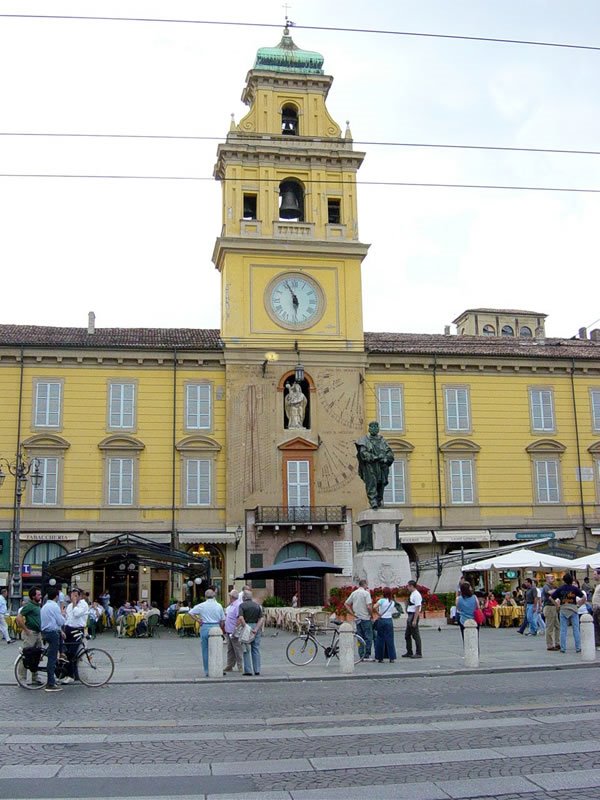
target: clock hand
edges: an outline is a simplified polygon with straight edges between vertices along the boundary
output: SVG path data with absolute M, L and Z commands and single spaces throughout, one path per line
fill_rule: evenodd
M 293 290 L 287 281 L 286 281 L 285 285 L 289 290 L 292 296 L 292 302 L 294 307 L 294 311 L 296 312 L 299 305 L 299 302 L 297 297 Z

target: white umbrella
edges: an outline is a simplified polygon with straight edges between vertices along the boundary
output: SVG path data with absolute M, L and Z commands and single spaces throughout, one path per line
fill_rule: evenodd
M 528 549 L 520 549 L 490 558 L 464 565 L 461 571 L 486 571 L 492 569 L 504 570 L 526 568 L 567 568 L 572 567 L 573 563 L 571 560 L 533 551 Z
M 598 552 L 582 557 L 574 560 L 570 562 L 571 569 L 585 569 L 588 567 L 593 568 L 600 569 L 600 553 Z

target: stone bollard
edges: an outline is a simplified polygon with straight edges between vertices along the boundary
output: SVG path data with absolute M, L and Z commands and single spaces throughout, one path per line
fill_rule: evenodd
M 587 662 L 595 661 L 596 657 L 595 641 L 594 632 L 593 619 L 590 614 L 584 614 L 580 616 L 581 646 L 582 661 Z
M 479 633 L 477 623 L 470 619 L 465 622 L 464 629 L 464 666 L 470 668 L 479 668 Z
M 208 643 L 208 669 L 209 677 L 214 678 L 223 676 L 223 645 L 222 632 L 220 627 L 214 626 L 209 630 Z
M 354 632 L 351 624 L 344 622 L 339 628 L 339 656 L 340 672 L 344 674 L 349 674 L 354 672 L 355 649 L 354 640 Z

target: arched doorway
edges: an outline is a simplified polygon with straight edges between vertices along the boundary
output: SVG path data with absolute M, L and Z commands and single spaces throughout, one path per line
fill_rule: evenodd
M 52 559 L 63 555 L 68 552 L 64 546 L 54 542 L 41 542 L 28 549 L 23 558 L 22 565 L 22 574 L 23 596 L 25 597 L 30 589 L 35 586 L 41 587 L 42 580 L 43 564 Z
M 286 604 L 291 606 L 293 595 L 298 594 L 300 606 L 322 606 L 324 602 L 324 578 L 319 576 L 314 578 L 279 578 L 274 580 L 274 594 L 284 600 Z M 281 548 L 275 559 L 275 564 L 291 558 L 308 558 L 318 561 L 324 560 L 319 551 L 313 546 L 305 542 L 293 542 Z

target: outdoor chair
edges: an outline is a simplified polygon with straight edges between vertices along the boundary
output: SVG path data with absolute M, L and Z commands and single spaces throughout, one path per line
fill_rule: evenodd
M 148 638 L 153 638 L 155 635 L 160 638 L 160 627 L 159 629 L 160 621 L 160 616 L 155 614 L 149 617 L 147 621 L 147 634 Z
M 125 628 L 124 632 L 126 636 L 131 637 L 136 637 L 136 620 L 134 614 L 128 614 L 125 618 Z
M 188 613 L 184 613 L 179 630 L 179 636 L 194 636 L 196 632 L 196 622 L 192 616 Z

